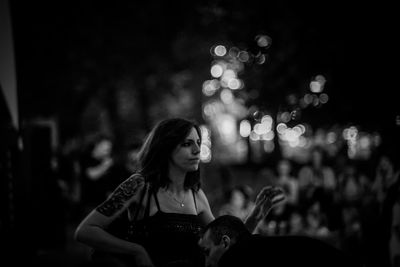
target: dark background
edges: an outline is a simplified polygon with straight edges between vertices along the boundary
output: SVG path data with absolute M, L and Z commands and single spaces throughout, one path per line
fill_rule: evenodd
M 266 34 L 272 38 L 272 45 L 268 52 L 269 60 L 261 70 L 255 68 L 248 72 L 251 79 L 248 84 L 259 91 L 258 103 L 262 105 L 282 105 L 288 93 L 301 94 L 308 90 L 308 84 L 312 76 L 323 74 L 327 79 L 325 92 L 331 97 L 329 103 L 322 109 L 304 114 L 306 120 L 315 125 L 324 125 L 336 123 L 357 123 L 368 129 L 380 129 L 393 127 L 398 110 L 395 95 L 396 86 L 392 65 L 396 62 L 392 53 L 395 25 L 393 7 L 382 3 L 349 3 L 334 1 L 310 1 L 300 3 L 288 1 L 166 1 L 151 0 L 147 1 L 79 2 L 33 2 L 11 1 L 21 115 L 25 118 L 58 114 L 63 132 L 66 136 L 80 130 L 76 119 L 84 109 L 90 99 L 103 90 L 106 96 L 112 95 L 112 85 L 127 75 L 140 84 L 145 84 L 146 78 L 151 74 L 161 75 L 165 71 L 188 69 L 194 70 L 203 80 L 207 79 L 210 60 L 209 48 L 216 43 L 229 43 L 250 49 L 254 48 L 254 37 L 258 34 Z M 201 91 L 200 80 L 189 89 Z M 145 103 L 149 103 L 149 94 L 140 94 Z M 171 90 L 166 86 L 158 90 Z M 146 117 L 144 106 L 142 116 Z
M 101 130 L 97 119 L 103 110 L 107 111 L 113 132 L 117 138 L 140 134 L 149 130 L 155 120 L 161 119 L 166 105 L 161 104 L 166 96 L 179 95 L 169 77 L 188 72 L 190 77 L 184 88 L 197 98 L 189 114 L 201 122 L 202 83 L 211 77 L 209 71 L 212 60 L 209 49 L 216 44 L 238 47 L 256 53 L 260 48 L 255 45 L 255 37 L 262 33 L 272 38 L 272 46 L 266 51 L 268 55 L 266 64 L 247 66 L 243 76 L 246 86 L 242 91 L 258 95 L 245 102 L 247 106 L 256 105 L 265 110 L 283 110 L 288 107 L 287 98 L 291 94 L 300 97 L 309 91 L 310 78 L 321 73 L 328 80 L 324 90 L 329 96 L 329 102 L 320 108 L 310 108 L 303 110 L 301 121 L 319 127 L 356 125 L 361 129 L 369 132 L 380 131 L 386 146 L 397 152 L 399 128 L 396 118 L 400 114 L 397 99 L 397 81 L 396 36 L 398 32 L 394 5 L 383 2 L 299 1 L 165 1 L 157 0 L 135 1 L 9 1 L 15 54 L 19 117 L 23 138 L 25 142 L 24 153 L 19 154 L 20 149 L 16 134 L 3 139 L 2 145 L 10 149 L 1 154 L 1 162 L 11 163 L 2 165 L 0 169 L 9 179 L 2 179 L 2 206 L 6 211 L 2 216 L 2 232 L 12 251 L 8 258 L 16 258 L 25 250 L 34 257 L 55 244 L 65 245 L 64 226 L 53 221 L 67 223 L 58 205 L 60 201 L 48 160 L 52 157 L 51 130 L 40 125 L 29 126 L 30 121 L 40 118 L 56 118 L 59 129 L 60 146 L 70 138 Z M 119 112 L 121 103 L 117 101 L 122 83 L 133 96 L 134 102 L 128 102 L 128 112 L 122 116 Z

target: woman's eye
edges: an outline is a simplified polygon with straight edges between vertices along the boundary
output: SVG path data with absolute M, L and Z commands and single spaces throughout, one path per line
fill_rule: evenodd
M 186 143 L 182 143 L 183 148 L 184 147 L 186 147 L 190 146 L 190 143 L 189 142 L 184 142 Z

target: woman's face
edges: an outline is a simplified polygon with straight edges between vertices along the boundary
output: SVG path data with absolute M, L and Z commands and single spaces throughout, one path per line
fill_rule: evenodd
M 174 149 L 172 153 L 170 162 L 170 166 L 177 168 L 185 172 L 196 171 L 198 168 L 200 160 L 200 147 L 201 143 L 200 138 L 195 128 L 192 128 L 188 136 Z

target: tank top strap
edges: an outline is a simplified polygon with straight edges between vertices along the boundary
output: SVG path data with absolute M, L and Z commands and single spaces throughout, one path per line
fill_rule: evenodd
M 191 189 L 194 201 L 195 209 L 196 210 L 196 214 L 198 214 L 197 206 L 196 197 L 195 193 L 193 189 Z
M 147 200 L 145 211 L 145 218 L 148 218 L 150 215 L 150 209 L 151 197 L 153 193 L 153 189 L 150 185 L 149 187 L 150 187 L 148 191 Z
M 158 211 L 161 211 L 160 205 L 157 197 L 157 192 L 154 190 L 152 190 L 152 193 L 154 196 L 155 201 Z
M 144 188 L 142 189 L 140 198 L 139 203 L 139 207 L 142 207 L 143 206 L 144 196 L 146 195 L 146 191 L 148 194 L 148 184 L 145 184 Z M 140 208 L 136 209 L 133 217 L 135 222 L 136 220 L 137 222 L 137 220 L 139 213 L 139 209 Z M 146 211 L 146 208 L 145 209 Z

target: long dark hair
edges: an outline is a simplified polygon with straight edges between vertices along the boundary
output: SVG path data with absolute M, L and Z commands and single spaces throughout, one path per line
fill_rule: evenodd
M 189 135 L 190 131 L 195 128 L 201 140 L 201 132 L 199 126 L 193 121 L 181 118 L 171 118 L 158 122 L 148 135 L 138 155 L 138 161 L 140 173 L 144 176 L 145 180 L 149 182 L 152 187 L 156 190 L 161 187 L 167 187 L 171 181 L 168 176 L 168 164 L 174 149 Z M 191 189 L 198 191 L 200 187 L 200 169 L 192 172 L 188 172 L 185 177 L 184 186 L 185 189 Z

